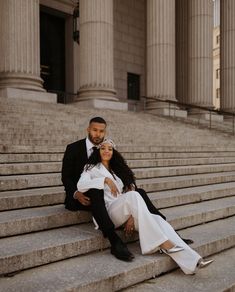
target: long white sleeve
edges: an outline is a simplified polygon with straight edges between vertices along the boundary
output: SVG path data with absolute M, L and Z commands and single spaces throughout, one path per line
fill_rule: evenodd
M 92 172 L 88 170 L 89 171 L 83 171 L 83 172 L 77 184 L 77 190 L 83 193 L 89 190 L 90 189 L 94 188 L 95 189 L 104 189 L 104 184 L 105 176 L 96 178 L 92 178 Z

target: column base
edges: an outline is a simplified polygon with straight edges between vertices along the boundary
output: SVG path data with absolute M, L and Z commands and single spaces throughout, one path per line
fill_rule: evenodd
M 57 103 L 57 96 L 56 94 L 39 91 L 26 90 L 13 88 L 5 88 L 1 89 L 0 87 L 0 98 L 15 98 L 25 100 L 35 101 L 51 103 Z
M 118 98 L 114 95 L 116 95 L 116 91 L 111 89 L 101 88 L 93 88 L 89 89 L 80 89 L 78 93 L 78 99 L 79 103 L 81 101 L 93 100 L 94 99 L 99 100 L 97 99 L 112 101 L 118 101 Z
M 217 113 L 213 113 L 212 111 L 211 116 L 210 118 L 210 114 L 209 112 L 205 112 L 195 109 L 193 109 L 188 112 L 189 117 L 197 118 L 198 119 L 202 119 L 208 121 L 211 119 L 211 121 L 222 122 L 223 122 L 224 118 L 222 115 L 218 115 Z
M 157 102 L 152 102 L 149 104 L 148 104 L 146 109 L 148 113 L 152 113 L 158 115 L 166 116 L 183 118 L 187 118 L 187 111 L 185 110 L 180 109 L 177 105 L 173 104 L 170 104 L 166 102 L 155 101 Z
M 128 103 L 124 102 L 114 101 L 107 100 L 98 98 L 100 99 L 91 99 L 83 100 L 77 99 L 76 102 L 77 106 L 79 106 L 89 108 L 89 107 L 103 109 L 109 109 L 127 111 L 128 109 Z
M 21 73 L 1 73 L 0 84 L 0 89 L 9 88 L 15 88 L 25 90 L 38 91 L 45 92 L 45 90 L 43 87 L 43 81 L 40 77 L 33 75 Z

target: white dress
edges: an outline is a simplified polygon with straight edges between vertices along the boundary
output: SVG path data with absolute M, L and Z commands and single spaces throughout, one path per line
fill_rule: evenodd
M 101 162 L 94 167 L 87 171 L 84 170 L 78 182 L 77 187 L 78 191 L 85 192 L 92 188 L 100 189 L 104 189 L 104 198 L 107 210 L 110 217 L 116 228 L 125 223 L 132 214 L 134 220 L 135 228 L 139 233 L 139 237 L 142 254 L 150 254 L 156 252 L 161 244 L 167 240 L 169 240 L 173 243 L 184 248 L 184 250 L 176 253 L 169 254 L 174 261 L 178 264 L 185 274 L 190 274 L 194 273 L 197 264 L 201 256 L 193 250 L 179 237 L 170 224 L 161 217 L 162 216 L 152 214 L 148 211 L 147 207 L 143 199 L 139 193 L 135 191 L 129 191 L 125 193 L 122 193 L 123 185 L 121 179 L 114 174 L 114 178 Z M 104 182 L 105 177 L 111 178 L 116 185 L 120 193 L 115 198 L 111 193 L 110 188 Z

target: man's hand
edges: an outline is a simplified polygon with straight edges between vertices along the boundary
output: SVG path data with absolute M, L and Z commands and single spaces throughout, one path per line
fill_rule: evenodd
M 81 204 L 85 206 L 89 206 L 91 204 L 90 199 L 90 198 L 86 196 L 82 193 L 78 191 L 76 191 L 74 195 L 74 198 L 78 200 Z
M 116 197 L 118 196 L 116 195 L 120 192 L 119 191 L 117 187 L 114 182 L 110 178 L 106 177 L 104 181 L 104 183 L 108 185 L 110 189 L 113 196 Z
M 135 229 L 134 222 L 134 217 L 133 219 L 132 214 L 128 219 L 126 223 L 125 224 L 124 231 L 126 236 L 130 236 L 134 233 Z

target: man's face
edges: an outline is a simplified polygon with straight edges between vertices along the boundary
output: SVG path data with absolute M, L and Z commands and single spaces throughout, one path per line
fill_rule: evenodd
M 106 132 L 106 125 L 102 123 L 100 123 L 92 122 L 87 129 L 88 135 L 89 140 L 95 145 L 96 145 L 100 144 L 103 140 L 105 136 Z

